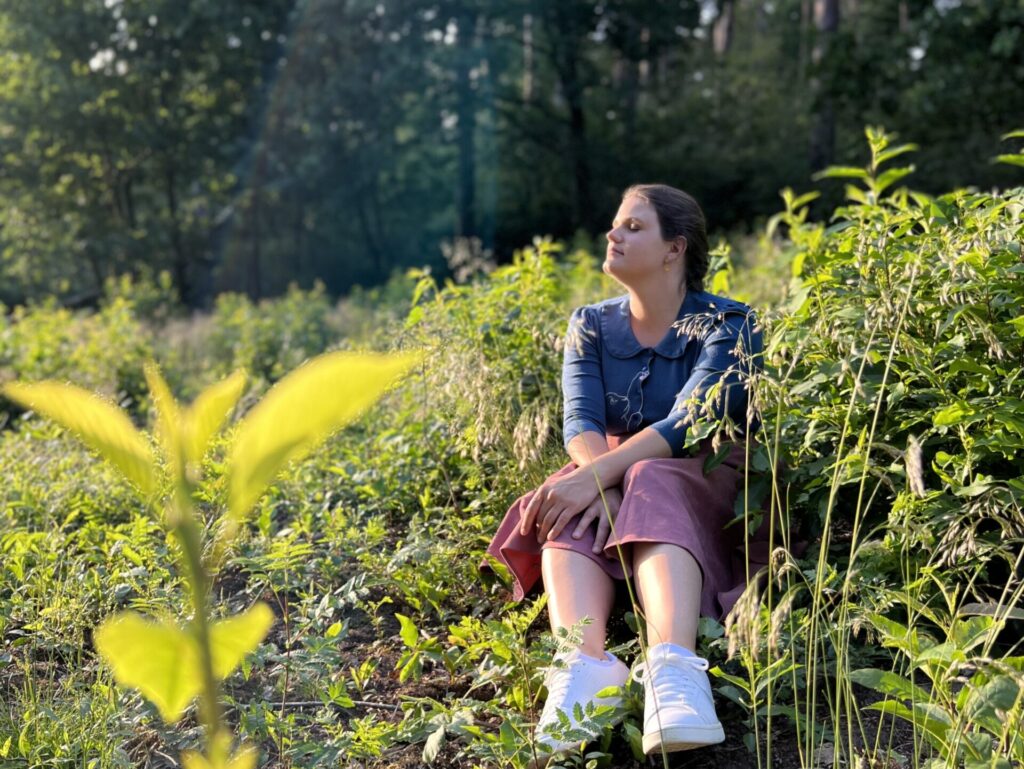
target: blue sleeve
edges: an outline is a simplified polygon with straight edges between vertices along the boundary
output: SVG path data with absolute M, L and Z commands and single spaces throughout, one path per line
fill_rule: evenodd
M 745 427 L 748 401 L 748 390 L 751 374 L 762 367 L 763 345 L 762 334 L 752 311 L 744 315 L 729 312 L 706 339 L 689 377 L 677 395 L 672 409 L 667 417 L 651 425 L 669 444 L 675 457 L 685 456 L 684 446 L 688 427 L 696 420 L 710 418 L 717 421 L 727 416 L 730 420 L 741 427 Z M 708 393 L 715 385 L 720 385 L 714 393 Z
M 597 321 L 587 313 L 586 308 L 578 308 L 572 313 L 565 339 L 562 378 L 564 404 L 563 435 L 566 449 L 572 438 L 586 431 L 593 431 L 606 435 L 604 382 L 602 372 Z

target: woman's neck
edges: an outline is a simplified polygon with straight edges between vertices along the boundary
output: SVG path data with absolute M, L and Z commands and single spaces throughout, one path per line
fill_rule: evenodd
M 680 308 L 686 296 L 686 287 L 669 284 L 651 287 L 646 290 L 629 289 L 631 324 L 635 334 L 640 342 L 646 346 L 655 346 L 668 330 L 676 319 Z

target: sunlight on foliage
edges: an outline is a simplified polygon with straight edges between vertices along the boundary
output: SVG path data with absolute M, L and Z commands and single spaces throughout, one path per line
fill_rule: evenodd
M 133 426 L 126 414 L 115 406 L 78 387 L 54 382 L 42 382 L 33 384 L 11 383 L 3 387 L 4 394 L 11 399 L 46 416 L 72 432 L 115 466 L 145 494 L 152 494 L 157 487 L 152 453 L 144 438 Z
M 97 649 L 113 670 L 116 680 L 123 686 L 137 689 L 157 707 L 165 721 L 172 723 L 178 720 L 190 702 L 202 689 L 202 677 L 198 644 L 193 634 L 169 620 L 151 621 L 134 612 L 124 612 L 108 619 L 96 630 L 95 639 Z M 254 649 L 267 633 L 273 621 L 273 612 L 264 604 L 256 604 L 245 613 L 211 624 L 211 639 L 213 671 L 216 678 L 225 679 L 241 662 L 243 657 Z
M 230 516 L 236 520 L 242 519 L 268 485 L 287 464 L 308 455 L 322 440 L 359 416 L 391 385 L 420 360 L 419 354 L 383 355 L 367 353 L 357 354 L 341 352 L 322 355 L 281 380 L 245 418 L 236 433 L 228 461 L 230 480 Z

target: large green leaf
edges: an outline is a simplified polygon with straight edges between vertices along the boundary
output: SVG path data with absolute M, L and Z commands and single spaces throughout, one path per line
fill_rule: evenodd
M 65 427 L 117 468 L 145 494 L 154 493 L 157 485 L 152 453 L 150 447 L 122 410 L 95 395 L 75 386 L 47 381 L 33 384 L 11 383 L 4 386 L 3 391 L 10 399 L 36 411 Z
M 195 752 L 183 752 L 182 757 L 182 764 L 185 769 L 255 769 L 259 753 L 257 748 L 250 746 L 243 746 L 235 755 L 229 758 L 221 757 L 207 757 Z
M 362 354 L 339 352 L 319 356 L 284 378 L 246 417 L 238 428 L 228 461 L 229 483 L 229 515 L 236 521 L 244 516 L 270 483 L 288 463 L 303 458 L 332 433 L 359 416 L 399 377 L 407 372 L 420 358 L 419 354 Z
M 266 603 L 256 603 L 242 614 L 214 622 L 211 627 L 210 635 L 214 673 L 220 679 L 226 678 L 242 661 L 247 654 L 254 650 L 266 635 L 274 621 L 274 613 Z
M 155 364 L 150 363 L 145 366 L 144 371 L 152 399 L 157 412 L 157 435 L 166 457 L 176 472 L 181 457 L 180 434 L 181 415 L 179 407 L 164 379 Z
M 199 646 L 194 636 L 170 620 L 153 621 L 133 612 L 123 612 L 105 620 L 95 633 L 96 648 L 111 667 L 117 682 L 123 686 L 137 689 L 156 706 L 166 722 L 175 723 L 202 687 Z M 243 614 L 213 623 L 210 630 L 214 675 L 219 679 L 226 678 L 250 651 L 254 649 L 266 634 L 273 622 L 273 612 L 264 604 L 256 604 Z
M 907 701 L 922 702 L 928 702 L 931 698 L 926 691 L 909 680 L 892 672 L 875 669 L 858 669 L 849 674 L 852 681 L 886 695 L 897 697 Z
M 202 460 L 211 439 L 221 428 L 228 415 L 242 394 L 246 379 L 244 372 L 238 371 L 227 378 L 203 391 L 196 399 L 186 415 L 185 448 L 188 461 L 198 464 Z
M 123 612 L 104 621 L 95 633 L 96 648 L 112 669 L 117 682 L 123 686 L 137 689 L 155 705 L 166 722 L 173 723 L 177 721 L 193 698 L 200 692 L 201 684 L 197 644 L 194 638 L 171 621 L 151 621 L 134 612 Z

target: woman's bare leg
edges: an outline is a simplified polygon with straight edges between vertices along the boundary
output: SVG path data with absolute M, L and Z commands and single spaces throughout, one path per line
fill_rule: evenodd
M 639 597 L 646 619 L 648 646 L 669 642 L 695 651 L 702 583 L 702 575 L 699 565 L 688 551 L 676 545 L 659 543 L 634 543 L 633 548 L 633 568 Z
M 545 590 L 548 596 L 548 610 L 552 629 L 571 627 L 586 616 L 592 621 L 582 629 L 582 641 L 580 648 L 584 654 L 599 659 L 604 658 L 606 631 L 606 625 L 614 602 L 614 586 L 612 578 L 590 558 L 580 553 L 569 550 L 549 547 L 542 551 L 542 574 Z

